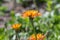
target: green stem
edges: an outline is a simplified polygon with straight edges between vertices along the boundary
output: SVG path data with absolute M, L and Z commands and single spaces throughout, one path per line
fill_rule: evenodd
M 19 40 L 18 33 L 18 31 L 16 31 L 16 39 L 14 40 Z
M 33 31 L 35 35 L 36 40 L 37 40 L 36 32 L 35 29 L 33 21 L 33 18 L 30 18 L 30 21 L 32 25 L 33 29 Z

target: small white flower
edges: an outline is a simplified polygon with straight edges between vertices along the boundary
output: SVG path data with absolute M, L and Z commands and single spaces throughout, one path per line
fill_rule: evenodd
M 51 16 L 55 15 L 54 14 L 54 10 L 52 11 L 51 12 Z
M 45 17 L 48 17 L 49 13 L 47 10 L 43 16 Z
M 20 13 L 16 13 L 15 16 L 17 17 L 21 15 Z
M 56 8 L 59 8 L 60 6 L 60 4 L 58 4 L 57 3 Z
M 60 34 L 58 37 L 58 40 L 60 39 Z
M 16 36 L 15 34 L 12 39 L 13 40 L 15 40 Z

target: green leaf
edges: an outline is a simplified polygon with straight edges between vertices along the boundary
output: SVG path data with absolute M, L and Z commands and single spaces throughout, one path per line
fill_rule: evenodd
M 40 21 L 41 17 L 36 17 L 35 19 L 34 17 L 34 22 L 36 22 Z
M 4 28 L 0 28 L 0 40 L 8 40 L 8 36 L 9 35 L 5 34 Z

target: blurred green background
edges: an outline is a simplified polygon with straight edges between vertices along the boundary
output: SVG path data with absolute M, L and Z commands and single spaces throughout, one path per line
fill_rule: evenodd
M 38 10 L 39 12 L 41 12 L 43 16 L 40 18 L 40 17 L 38 17 L 34 19 L 34 22 L 39 25 L 35 27 L 39 28 L 38 26 L 40 26 L 40 29 L 39 29 L 38 30 L 36 29 L 36 33 L 38 31 L 38 32 L 46 34 L 47 31 L 50 32 L 47 34 L 47 37 L 44 40 L 60 40 L 60 0 L 0 0 L 0 40 L 15 40 L 15 31 L 11 27 L 12 24 L 16 22 L 20 22 L 23 23 L 23 26 L 22 29 L 27 28 L 25 27 L 27 25 L 28 26 L 29 25 L 28 22 L 29 19 L 27 18 L 23 20 L 22 18 L 17 17 L 20 16 L 25 10 L 30 10 L 30 9 Z M 30 32 L 28 33 L 28 31 L 26 32 L 26 30 L 24 31 L 23 30 L 20 30 L 22 32 L 18 34 L 19 35 L 19 38 L 21 36 L 21 38 L 23 38 L 24 39 L 25 38 L 25 40 L 26 40 L 27 37 L 28 37 L 27 35 L 30 35 L 31 33 Z M 40 20 L 40 23 L 39 20 Z M 39 31 L 39 30 L 41 30 Z M 24 23 L 23 22 L 24 22 Z M 39 23 L 38 23 L 39 22 Z M 31 25 L 30 25 L 31 26 Z M 32 28 L 31 28 L 32 29 Z

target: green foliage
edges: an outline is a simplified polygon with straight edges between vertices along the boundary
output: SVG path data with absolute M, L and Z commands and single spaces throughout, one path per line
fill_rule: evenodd
M 6 35 L 4 30 L 6 30 L 4 28 L 0 28 L 0 40 L 8 40 L 8 36 Z
M 13 12 L 12 10 L 10 14 L 12 19 L 8 22 L 11 24 L 14 24 L 16 20 L 15 14 L 14 10 Z
M 27 36 L 28 39 L 28 36 L 30 36 L 31 34 L 34 34 L 34 33 L 37 34 L 37 33 L 41 33 L 44 34 L 46 38 L 45 38 L 45 40 L 60 40 L 60 14 L 58 10 L 59 8 L 56 8 L 55 7 L 53 8 L 54 11 L 54 15 L 52 17 L 50 13 L 48 17 L 40 17 L 40 16 L 34 18 L 28 18 L 28 17 L 27 18 L 22 18 L 22 16 L 19 16 L 17 17 L 15 16 L 15 12 L 14 11 L 11 11 L 10 15 L 11 15 L 11 20 L 9 20 L 10 21 L 5 24 L 6 27 L 5 28 L 0 28 L 0 40 L 13 40 L 14 39 L 14 35 L 16 37 L 17 34 L 19 39 L 21 37 L 21 32 L 23 37 L 26 37 Z M 15 24 L 15 23 L 21 23 L 23 25 L 20 27 L 20 30 L 17 31 L 16 30 L 14 30 L 11 28 L 11 29 L 7 29 L 8 27 L 7 26 L 8 26 L 8 24 L 10 24 L 10 26 L 12 26 L 12 24 Z M 53 3 L 52 0 L 45 0 L 47 2 L 47 8 L 46 8 L 51 13 L 52 10 L 52 5 Z M 0 11 L 4 12 L 6 9 L 5 7 L 0 7 Z M 39 0 L 39 1 L 42 1 L 42 0 Z M 22 1 L 22 0 L 19 0 Z M 56 0 L 59 1 L 59 0 Z M 25 34 L 27 34 L 25 35 Z M 27 35 L 29 35 L 27 36 Z M 44 1 L 44 0 L 43 0 Z M 55 9 L 54 8 L 55 8 Z M 16 26 L 16 25 L 15 25 Z
M 3 0 L 0 0 L 0 6 L 1 4 L 2 2 L 3 4 Z
M 57 3 L 60 3 L 60 0 L 57 0 Z
M 5 11 L 7 10 L 7 7 L 0 6 L 0 11 L 4 12 Z
M 0 16 L 4 16 L 4 13 L 7 9 L 7 7 L 0 6 Z

